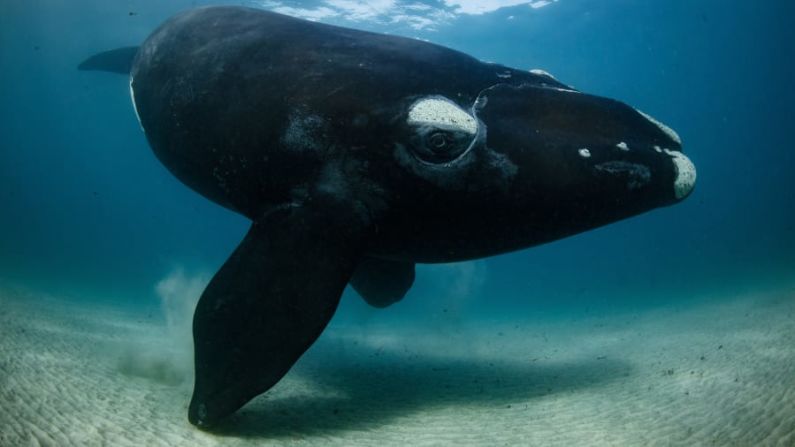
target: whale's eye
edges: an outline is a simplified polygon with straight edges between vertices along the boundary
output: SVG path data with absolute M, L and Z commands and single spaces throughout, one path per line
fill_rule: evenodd
M 461 155 L 472 143 L 474 137 L 469 133 L 446 129 L 430 128 L 426 128 L 417 129 L 417 133 L 411 144 L 414 153 L 421 159 L 427 162 L 436 163 L 442 163 L 452 161 Z
M 448 138 L 445 133 L 436 131 L 430 134 L 428 138 L 428 145 L 431 149 L 435 151 L 439 151 L 445 149 L 448 144 Z
M 410 145 L 415 155 L 421 160 L 432 163 L 446 163 L 454 160 L 463 154 L 475 141 L 478 131 L 478 121 L 456 103 L 439 95 L 420 99 L 411 105 L 408 112 L 407 123 L 411 132 Z

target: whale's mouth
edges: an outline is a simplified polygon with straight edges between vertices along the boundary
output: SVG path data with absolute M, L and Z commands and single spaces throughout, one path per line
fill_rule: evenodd
M 697 177 L 697 173 L 694 163 L 680 150 L 663 148 L 658 145 L 649 145 L 637 144 L 630 146 L 623 141 L 616 144 L 614 148 L 598 147 L 594 149 L 580 148 L 579 153 L 580 157 L 588 159 L 599 156 L 600 160 L 594 162 L 593 169 L 601 177 L 614 177 L 625 183 L 627 190 L 640 190 L 660 176 L 662 171 L 671 171 L 667 177 L 672 179 L 670 185 L 670 190 L 675 201 L 683 200 L 693 192 Z M 655 163 L 655 160 L 663 162 Z

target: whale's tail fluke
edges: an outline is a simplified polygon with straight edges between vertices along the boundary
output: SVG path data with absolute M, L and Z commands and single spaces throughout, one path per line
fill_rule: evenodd
M 138 51 L 139 46 L 124 47 L 99 53 L 91 56 L 78 65 L 78 70 L 85 70 L 104 71 L 122 74 L 129 74 L 131 69 L 134 58 Z

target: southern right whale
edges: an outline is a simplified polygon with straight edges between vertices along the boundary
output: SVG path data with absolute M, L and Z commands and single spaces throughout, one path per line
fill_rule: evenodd
M 183 12 L 164 23 L 138 48 L 124 48 L 91 57 L 80 68 L 130 73 L 130 93 L 142 128 L 156 156 L 180 180 L 204 196 L 253 220 L 248 234 L 204 290 L 194 315 L 195 385 L 188 415 L 191 422 L 204 428 L 216 423 L 279 381 L 319 335 L 335 312 L 342 290 L 349 282 L 371 304 L 383 307 L 402 298 L 414 280 L 414 264 L 461 261 L 531 247 L 681 201 L 693 191 L 696 168 L 682 152 L 680 139 L 670 128 L 620 102 L 580 92 L 542 71 L 526 71 L 480 61 L 459 52 L 422 41 L 326 25 L 244 7 L 209 7 Z

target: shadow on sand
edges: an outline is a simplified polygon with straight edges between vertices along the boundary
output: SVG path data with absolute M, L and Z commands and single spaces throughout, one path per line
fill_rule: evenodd
M 333 349 L 315 350 L 289 373 L 325 392 L 319 394 L 307 392 L 288 397 L 279 397 L 277 393 L 270 392 L 257 398 L 212 431 L 216 435 L 250 438 L 291 439 L 353 431 L 373 430 L 391 423 L 398 418 L 418 412 L 455 406 L 460 408 L 487 407 L 496 412 L 527 411 L 527 406 L 547 396 L 600 386 L 630 375 L 631 367 L 625 362 L 603 358 L 593 358 L 572 362 L 552 362 L 548 360 L 518 359 L 514 362 L 499 362 L 474 358 L 470 360 L 433 357 L 402 352 L 394 353 L 359 346 L 341 351 Z

